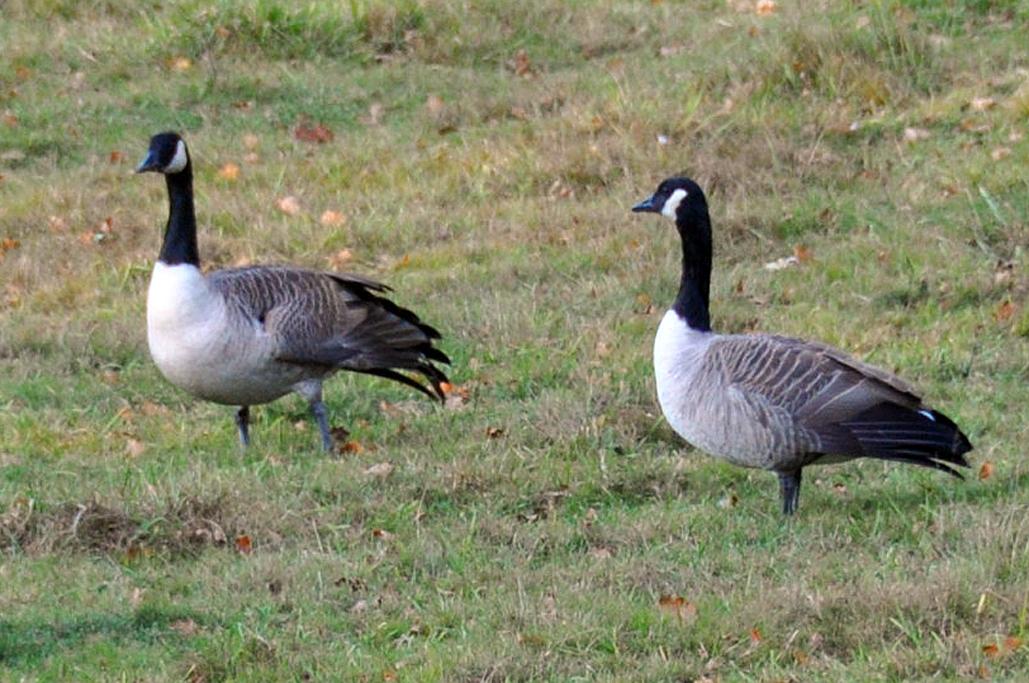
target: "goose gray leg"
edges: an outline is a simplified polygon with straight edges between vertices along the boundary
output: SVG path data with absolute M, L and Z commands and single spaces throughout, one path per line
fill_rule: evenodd
M 793 514 L 796 510 L 799 502 L 799 496 L 801 484 L 801 468 L 796 470 L 788 472 L 778 472 L 783 514 L 789 516 Z
M 330 454 L 333 450 L 333 441 L 329 427 L 327 410 L 322 400 L 322 383 L 320 379 L 303 380 L 292 388 L 308 401 L 311 412 L 319 428 L 323 450 Z
M 235 421 L 238 431 L 241 444 L 244 448 L 250 445 L 249 430 L 249 406 L 240 406 L 235 416 Z
M 311 411 L 318 425 L 321 436 L 323 450 L 328 453 L 333 452 L 333 442 L 328 423 L 327 410 L 320 398 L 310 403 Z

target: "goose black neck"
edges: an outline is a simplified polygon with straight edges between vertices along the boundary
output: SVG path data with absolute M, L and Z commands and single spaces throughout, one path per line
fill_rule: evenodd
M 191 164 L 187 164 L 181 172 L 165 175 L 170 204 L 168 221 L 160 254 L 158 259 L 167 265 L 188 264 L 199 266 Z
M 679 317 L 685 320 L 691 329 L 707 332 L 711 330 L 709 314 L 709 291 L 712 261 L 712 242 L 710 221 L 706 207 L 678 217 L 677 224 L 682 242 L 683 255 L 681 283 L 673 308 Z

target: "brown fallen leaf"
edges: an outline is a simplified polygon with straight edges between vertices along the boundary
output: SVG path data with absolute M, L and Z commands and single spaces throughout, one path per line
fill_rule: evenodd
M 1006 158 L 1011 155 L 1012 151 L 1010 147 L 997 147 L 991 151 L 991 158 L 995 161 L 1000 161 Z
M 109 164 L 117 164 L 123 162 L 125 157 L 122 151 L 114 150 L 109 153 L 108 158 Z
M 383 463 L 378 463 L 369 467 L 365 470 L 365 474 L 376 478 L 385 479 L 395 470 L 395 466 L 391 463 L 387 462 L 381 462 Z
M 758 0 L 755 6 L 755 13 L 759 16 L 768 16 L 774 14 L 778 9 L 777 2 L 774 0 Z
M 980 467 L 979 471 L 978 476 L 980 480 L 984 480 L 988 479 L 993 475 L 994 467 L 991 462 L 985 460 Z
M 1009 300 L 1005 300 L 994 310 L 994 318 L 999 322 L 1010 320 L 1016 311 L 1016 306 Z
M 218 174 L 222 179 L 231 182 L 235 181 L 238 179 L 240 172 L 240 168 L 238 164 L 232 162 L 228 162 L 220 167 Z
M 146 416 L 165 415 L 170 413 L 170 409 L 163 405 L 155 403 L 146 399 L 140 407 L 140 411 Z
M 386 541 L 390 540 L 394 534 L 384 529 L 378 528 L 372 529 L 372 536 L 377 539 L 381 540 Z
M 247 133 L 243 135 L 242 140 L 244 145 L 247 149 L 252 150 L 256 148 L 259 144 L 260 140 L 258 136 L 252 133 Z
M 1005 638 L 1003 645 L 1004 649 L 1008 652 L 1016 650 L 1020 648 L 1022 644 L 1022 638 L 1015 636 L 1009 636 Z
M 991 97 L 975 97 L 970 102 L 970 106 L 972 110 L 981 112 L 993 109 L 996 105 L 995 99 Z
M 504 431 L 502 428 L 490 426 L 486 428 L 486 437 L 489 439 L 496 439 L 504 435 Z
M 798 263 L 802 264 L 811 261 L 813 258 L 813 251 L 809 248 L 802 244 L 794 245 L 793 253 Z
M 756 627 L 751 629 L 749 636 L 751 644 L 754 645 L 759 645 L 763 638 L 761 631 Z
M 448 382 L 444 382 L 440 384 L 440 388 L 443 392 L 445 397 L 444 404 L 446 408 L 453 410 L 458 410 L 464 408 L 468 401 L 470 396 L 470 390 L 466 387 L 459 387 Z
M 518 76 L 523 77 L 529 77 L 533 75 L 533 69 L 531 61 L 525 49 L 519 49 L 508 63 L 508 67 Z
M 438 116 L 442 114 L 446 106 L 443 99 L 439 96 L 435 94 L 430 94 L 426 100 L 425 107 L 428 113 L 434 116 Z
M 333 210 L 325 210 L 321 215 L 319 220 L 322 225 L 328 227 L 338 227 L 344 225 L 347 219 L 344 213 Z
M 344 248 L 333 254 L 328 257 L 328 262 L 331 269 L 338 270 L 342 268 L 353 259 L 353 255 L 350 249 Z
M 364 452 L 365 448 L 361 443 L 355 440 L 348 440 L 341 444 L 337 449 L 340 454 L 359 454 Z
M 289 216 L 295 216 L 299 214 L 301 210 L 299 200 L 294 196 L 291 195 L 277 199 L 276 204 L 279 210 Z
M 13 128 L 17 126 L 19 122 L 18 118 L 12 113 L 8 112 L 4 112 L 1 118 L 6 126 Z
M 199 629 L 195 621 L 191 619 L 182 619 L 171 622 L 169 626 L 170 629 L 184 636 L 191 636 L 196 634 L 199 630 Z
M 324 125 L 320 123 L 310 124 L 305 121 L 303 121 L 294 128 L 294 137 L 300 141 L 309 143 L 324 144 L 334 140 L 334 133 Z
M 997 657 L 1001 654 L 999 646 L 995 644 L 987 644 L 982 647 L 982 652 L 988 657 Z
M 235 540 L 235 546 L 237 551 L 241 554 L 250 554 L 253 548 L 251 536 L 244 534 L 243 535 L 237 536 Z
M 141 441 L 134 438 L 128 438 L 126 442 L 126 451 L 129 457 L 135 458 L 140 456 L 145 450 L 145 445 Z
M 695 605 L 679 595 L 661 595 L 658 601 L 658 606 L 659 610 L 668 615 L 674 616 L 683 621 L 692 621 L 697 616 L 697 609 Z
M 189 58 L 182 56 L 169 59 L 168 66 L 171 70 L 179 72 L 184 72 L 188 70 L 192 67 L 192 62 Z

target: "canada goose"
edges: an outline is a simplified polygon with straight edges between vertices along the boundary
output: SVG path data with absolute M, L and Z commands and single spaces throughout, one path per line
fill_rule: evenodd
M 274 400 L 292 391 L 307 400 L 319 428 L 324 450 L 332 450 L 332 439 L 322 398 L 322 381 L 341 369 L 393 379 L 443 401 L 446 376 L 432 362 L 450 363 L 448 357 L 432 344 L 441 337 L 436 330 L 380 294 L 390 290 L 385 285 L 351 274 L 320 272 L 287 266 L 255 266 L 220 270 L 204 275 L 199 268 L 191 163 L 187 145 L 177 133 L 165 132 L 151 137 L 148 153 L 136 171 L 164 173 L 171 207 L 162 246 L 151 277 L 147 303 L 147 336 L 151 355 L 163 375 L 175 385 L 200 398 L 237 407 L 236 422 L 242 446 L 249 445 L 249 407 Z M 416 371 L 428 379 L 431 389 L 398 370 Z
M 948 463 L 968 467 L 964 454 L 973 447 L 952 420 L 925 405 L 913 387 L 894 375 L 861 362 L 828 345 L 766 334 L 722 335 L 712 331 L 709 318 L 709 289 L 712 259 L 711 225 L 705 195 L 693 180 L 681 177 L 665 179 L 651 197 L 631 208 L 633 212 L 656 212 L 676 222 L 683 249 L 681 283 L 673 307 L 662 318 L 654 342 L 654 362 L 659 403 L 666 418 L 678 434 L 700 449 L 740 466 L 773 470 L 779 476 L 783 513 L 791 515 L 798 504 L 803 466 L 844 461 L 859 457 L 872 457 L 938 469 L 962 478 Z

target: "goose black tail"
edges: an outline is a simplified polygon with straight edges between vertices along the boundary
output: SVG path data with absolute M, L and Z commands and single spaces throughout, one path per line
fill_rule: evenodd
M 861 448 L 864 456 L 922 466 L 946 472 L 959 478 L 964 478 L 953 466 L 970 467 L 964 455 L 974 447 L 953 421 L 938 411 L 927 409 L 913 409 L 893 403 L 881 403 L 840 424 L 848 429 Z

